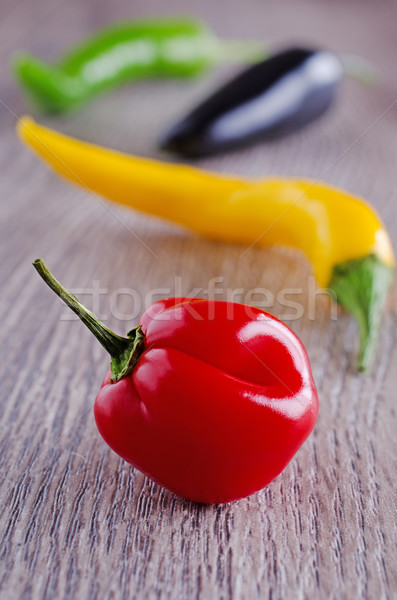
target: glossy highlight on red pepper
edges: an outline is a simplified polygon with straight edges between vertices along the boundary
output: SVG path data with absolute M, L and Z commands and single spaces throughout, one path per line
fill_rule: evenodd
M 98 429 L 103 438 L 114 451 L 156 482 L 185 498 L 204 503 L 221 503 L 236 500 L 260 490 L 282 471 L 312 431 L 318 415 L 318 398 L 306 351 L 297 336 L 277 318 L 257 308 L 241 304 L 192 298 L 170 298 L 154 303 L 142 315 L 139 326 L 124 338 L 119 338 L 105 327 L 54 279 L 50 280 L 42 263 L 35 261 L 36 268 L 50 286 L 79 316 L 107 349 L 121 342 L 133 341 L 135 362 L 129 371 L 120 377 L 111 370 L 107 374 L 95 402 L 94 413 Z M 137 354 L 134 340 L 137 335 L 144 337 Z
M 313 428 L 317 415 L 317 396 L 306 353 L 296 336 L 280 321 L 258 309 L 242 305 L 185 298 L 179 299 L 172 298 L 157 303 L 144 313 L 140 321 L 145 338 L 145 350 L 131 375 L 112 385 L 107 374 L 95 404 L 95 419 L 102 437 L 121 456 L 157 482 L 184 497 L 205 503 L 226 502 L 246 496 L 264 487 L 283 470 Z

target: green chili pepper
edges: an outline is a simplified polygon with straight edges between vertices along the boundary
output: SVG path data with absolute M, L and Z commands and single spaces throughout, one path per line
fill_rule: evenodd
M 51 65 L 29 54 L 19 54 L 14 60 L 14 70 L 17 78 L 37 106 L 45 112 L 58 113 L 66 111 L 88 100 L 98 94 L 127 82 L 140 79 L 156 77 L 191 77 L 201 73 L 220 62 L 253 62 L 263 57 L 264 47 L 257 42 L 247 41 L 221 41 L 204 25 L 198 21 L 186 18 L 173 18 L 115 24 L 98 32 L 61 58 L 57 65 Z

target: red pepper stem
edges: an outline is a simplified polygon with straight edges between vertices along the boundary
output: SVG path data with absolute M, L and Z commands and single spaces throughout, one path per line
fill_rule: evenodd
M 141 330 L 140 326 L 132 330 L 127 335 L 127 339 L 116 334 L 109 329 L 55 278 L 40 258 L 33 261 L 33 265 L 38 273 L 46 283 L 82 321 L 94 335 L 111 357 L 111 381 L 117 381 L 131 373 L 133 368 L 144 349 L 144 335 Z

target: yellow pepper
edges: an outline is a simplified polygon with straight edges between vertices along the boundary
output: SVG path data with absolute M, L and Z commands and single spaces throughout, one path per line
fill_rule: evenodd
M 382 309 L 392 278 L 394 259 L 390 238 L 374 209 L 363 200 L 334 187 L 313 181 L 284 178 L 254 180 L 216 174 L 183 165 L 168 164 L 124 154 L 76 140 L 36 124 L 30 117 L 24 117 L 18 122 L 19 137 L 57 172 L 73 182 L 104 196 L 111 200 L 179 224 L 209 238 L 247 245 L 281 244 L 297 248 L 304 252 L 311 263 L 318 285 L 334 291 L 337 301 L 356 317 L 360 328 L 361 346 L 358 366 L 362 371 L 369 367 L 373 356 Z

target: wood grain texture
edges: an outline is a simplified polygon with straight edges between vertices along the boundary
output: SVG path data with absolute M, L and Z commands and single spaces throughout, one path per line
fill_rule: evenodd
M 314 320 L 309 313 L 310 269 L 295 253 L 279 249 L 252 249 L 243 256 L 241 248 L 205 241 L 162 223 L 107 204 L 57 179 L 19 144 L 14 133 L 15 118 L 27 110 L 25 103 L 5 69 L 0 72 L 1 321 L 0 402 L 0 594 L 3 599 L 218 599 L 395 598 L 397 593 L 396 456 L 397 317 L 395 287 L 384 318 L 376 363 L 370 377 L 353 371 L 358 336 L 352 319 L 341 313 L 332 321 L 330 303 L 318 296 Z M 232 290 L 239 301 L 253 288 L 267 288 L 276 299 L 271 311 L 287 321 L 307 346 L 320 396 L 320 417 L 314 432 L 285 471 L 263 491 L 231 505 L 203 506 L 182 500 L 151 482 L 111 452 L 98 435 L 92 415 L 92 402 L 108 364 L 104 351 L 41 283 L 30 264 L 38 255 L 44 258 L 57 276 L 121 334 L 136 322 L 136 309 L 150 302 L 150 294 L 191 293 L 198 287 L 205 297 L 212 279 L 218 278 L 219 299 Z M 196 163 L 216 170 L 256 176 L 276 173 L 319 177 L 367 197 L 378 209 L 396 243 L 397 233 L 397 78 L 395 73 L 397 4 L 391 0 L 334 2 L 309 0 L 260 3 L 254 0 L 241 3 L 176 1 L 167 3 L 166 13 L 196 12 L 224 36 L 253 36 L 282 46 L 291 41 L 327 46 L 342 52 L 359 54 L 376 63 L 382 82 L 373 90 L 345 81 L 336 108 L 314 126 L 284 140 Z M 42 121 L 82 138 L 144 155 L 156 156 L 155 139 L 167 123 L 234 70 L 230 66 L 196 82 L 141 83 L 105 96 L 76 114 Z M 0 50 L 3 67 L 19 47 L 52 58 L 95 27 L 115 19 L 143 15 L 143 7 L 121 1 L 59 2 L 6 0 L 1 3 Z M 303 315 L 299 320 L 289 320 L 291 311 L 276 294 L 285 287 L 294 290 Z M 152 0 L 144 5 L 145 13 L 165 12 L 163 2 Z M 130 296 L 113 294 L 125 287 L 136 290 L 134 307 Z M 89 293 L 95 286 L 108 291 L 96 297 Z

